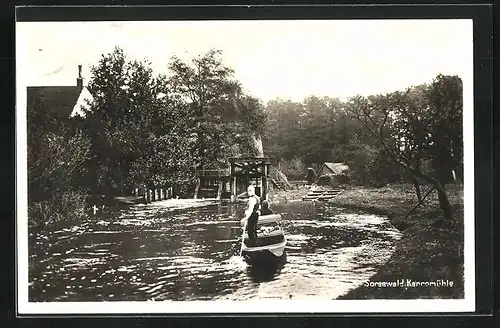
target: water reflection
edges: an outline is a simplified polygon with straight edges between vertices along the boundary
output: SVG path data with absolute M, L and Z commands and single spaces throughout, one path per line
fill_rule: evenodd
M 255 263 L 247 267 L 247 273 L 251 280 L 255 283 L 268 282 L 273 280 L 279 275 L 281 271 L 284 267 L 286 263 L 286 251 L 279 261 L 273 262 L 268 261 L 259 263 Z
M 312 297 L 326 299 L 336 298 L 365 281 L 386 261 L 392 252 L 394 243 L 401 235 L 384 218 L 348 211 L 328 205 L 298 202 L 274 207 L 275 212 L 282 214 L 288 241 L 285 258 L 274 266 L 264 265 L 249 266 L 239 257 L 241 230 L 239 222 L 244 210 L 241 206 L 231 206 L 210 201 L 192 201 L 188 205 L 180 201 L 174 204 L 167 201 L 128 209 L 114 209 L 79 225 L 62 227 L 53 231 L 30 232 L 29 301 L 178 300 L 248 299 L 255 298 L 303 299 Z

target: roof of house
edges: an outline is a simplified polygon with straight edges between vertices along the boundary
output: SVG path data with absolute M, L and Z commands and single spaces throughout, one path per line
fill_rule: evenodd
M 346 164 L 342 163 L 337 163 L 325 162 L 322 167 L 327 167 L 332 173 L 337 174 L 341 174 L 348 170 L 349 170 L 349 168 Z
M 27 102 L 28 108 L 35 106 L 39 106 L 43 108 L 52 110 L 62 117 L 69 118 L 72 113 L 82 91 L 82 88 L 77 86 L 43 86 L 39 87 L 27 87 Z

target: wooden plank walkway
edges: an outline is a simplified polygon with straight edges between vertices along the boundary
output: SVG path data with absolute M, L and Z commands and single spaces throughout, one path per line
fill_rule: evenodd
M 302 200 L 307 201 L 325 201 L 333 198 L 341 193 L 343 191 L 340 189 L 318 189 L 316 190 L 311 190 L 307 195 L 302 198 Z

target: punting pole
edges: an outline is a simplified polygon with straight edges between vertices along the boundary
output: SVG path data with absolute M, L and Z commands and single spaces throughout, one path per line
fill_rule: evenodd
M 244 238 L 247 226 L 247 224 L 248 220 L 245 220 L 244 226 L 243 228 L 241 244 L 240 251 L 240 256 L 242 256 L 243 246 L 244 242 Z

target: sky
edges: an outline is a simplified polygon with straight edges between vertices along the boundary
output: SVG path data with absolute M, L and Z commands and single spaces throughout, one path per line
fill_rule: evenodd
M 88 81 L 90 74 L 90 65 L 96 65 L 102 54 L 108 54 L 116 46 L 122 47 L 129 58 L 150 60 L 155 73 L 168 74 L 167 66 L 172 54 L 188 60 L 213 48 L 223 50 L 223 62 L 235 70 L 235 76 L 242 84 L 248 93 L 261 99 L 265 102 L 278 98 L 300 101 L 311 95 L 344 98 L 358 94 L 365 95 L 395 91 L 413 85 L 429 82 L 439 73 L 458 75 L 463 78 L 471 75 L 473 62 L 472 20 L 292 20 L 288 21 L 219 21 L 109 22 L 43 22 L 17 23 L 17 71 L 28 86 L 57 85 L 75 85 L 79 64 L 83 65 L 83 77 Z

